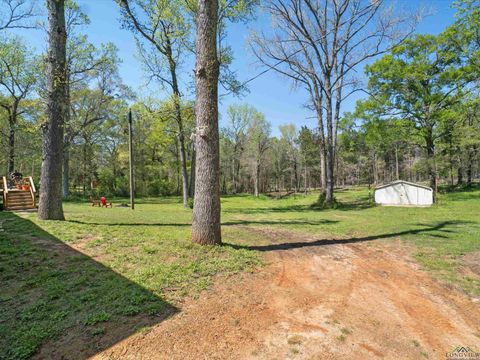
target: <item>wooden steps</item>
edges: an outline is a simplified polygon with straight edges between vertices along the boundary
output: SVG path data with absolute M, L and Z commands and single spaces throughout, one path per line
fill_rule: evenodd
M 2 193 L 3 200 L 4 210 L 12 211 L 16 211 L 31 210 L 36 209 L 36 192 L 32 177 L 27 180 L 30 186 L 28 190 L 15 189 L 7 188 L 7 182 L 5 177 L 3 177 L 3 189 Z
M 7 195 L 6 200 L 7 198 L 7 203 L 6 210 L 19 210 L 34 209 L 35 205 L 31 194 L 29 190 L 10 190 Z

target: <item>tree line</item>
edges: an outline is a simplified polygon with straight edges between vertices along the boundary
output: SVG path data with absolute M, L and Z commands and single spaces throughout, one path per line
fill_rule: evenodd
M 219 220 L 219 194 L 251 193 L 257 196 L 272 192 L 321 190 L 320 202 L 327 206 L 335 203 L 335 186 L 384 183 L 397 179 L 428 182 L 435 189 L 439 180 L 453 184 L 471 184 L 479 174 L 480 142 L 479 99 L 480 17 L 478 0 L 455 1 L 456 15 L 454 24 L 437 35 L 415 34 L 415 27 L 423 16 L 422 12 L 401 12 L 386 1 L 374 1 L 248 0 L 208 2 L 192 1 L 119 0 L 114 2 L 120 16 L 120 26 L 130 32 L 149 85 L 158 88 L 163 97 L 141 97 L 124 84 L 119 74 L 120 57 L 112 42 L 95 46 L 88 38 L 89 19 L 75 1 L 47 1 L 48 23 L 37 24 L 42 5 L 32 0 L 0 0 L 0 140 L 5 151 L 0 153 L 0 167 L 7 173 L 17 170 L 41 180 L 41 193 L 47 195 L 52 181 L 55 197 L 111 195 L 124 196 L 128 195 L 128 147 L 126 115 L 130 107 L 134 115 L 135 178 L 137 195 L 153 196 L 182 195 L 184 206 L 197 203 L 196 220 L 206 214 Z M 260 7 L 274 20 L 268 31 L 252 33 L 249 44 L 253 56 L 264 68 L 290 80 L 294 88 L 300 88 L 307 94 L 304 105 L 316 119 L 317 127 L 296 126 L 297 118 L 275 130 L 260 111 L 240 100 L 221 115 L 221 127 L 218 121 L 218 88 L 241 97 L 247 87 L 231 68 L 234 55 L 228 43 L 228 24 L 251 21 Z M 35 28 L 47 29 L 49 51 L 44 54 L 32 52 L 23 37 L 10 29 L 20 28 L 28 31 Z M 358 91 L 366 94 L 352 112 L 344 112 L 344 102 Z M 57 200 L 54 213 L 61 219 L 61 204 Z M 195 71 L 189 71 L 189 60 L 196 60 Z M 212 237 L 219 239 L 217 224 Z M 214 14 L 214 22 L 204 16 Z

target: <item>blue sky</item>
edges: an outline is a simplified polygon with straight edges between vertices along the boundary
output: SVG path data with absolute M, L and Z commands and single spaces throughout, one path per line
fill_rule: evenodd
M 249 84 L 250 93 L 241 98 L 229 96 L 222 98 L 220 109 L 221 115 L 231 103 L 249 103 L 265 114 L 268 121 L 272 123 L 273 134 L 278 134 L 278 125 L 286 123 L 295 123 L 298 127 L 305 125 L 312 128 L 316 127 L 316 121 L 310 117 L 314 115 L 302 107 L 307 98 L 305 93 L 300 90 L 292 90 L 291 84 L 288 80 L 273 72 L 268 72 Z M 139 94 L 159 96 L 156 86 L 144 87 L 145 81 L 141 66 L 135 55 L 136 49 L 132 34 L 120 28 L 118 7 L 113 0 L 77 0 L 83 10 L 90 18 L 91 24 L 83 30 L 95 45 L 112 41 L 118 48 L 121 60 L 120 73 L 124 82 Z M 241 24 L 232 24 L 228 30 L 228 43 L 232 46 L 235 58 L 233 68 L 237 73 L 240 81 L 246 80 L 263 70 L 256 65 L 247 45 L 247 39 L 252 28 L 268 26 L 269 20 L 267 16 L 261 15 L 256 21 L 247 25 Z M 422 33 L 439 33 L 447 26 L 453 22 L 454 12 L 451 7 L 452 0 L 398 0 L 397 5 L 407 7 L 425 6 L 433 9 L 434 13 L 422 21 L 418 27 L 417 32 Z M 44 50 L 46 45 L 45 35 L 42 31 L 22 30 L 21 33 L 38 52 Z M 344 103 L 343 111 L 353 111 L 359 93 Z M 182 70 L 187 73 L 193 71 L 193 63 L 188 62 Z M 220 125 L 225 121 L 221 118 Z

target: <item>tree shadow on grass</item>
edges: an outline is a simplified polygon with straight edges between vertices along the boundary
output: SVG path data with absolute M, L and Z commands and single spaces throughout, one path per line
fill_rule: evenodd
M 363 210 L 375 207 L 375 204 L 368 201 L 368 199 L 366 200 L 347 202 L 337 202 L 333 207 L 329 208 L 318 206 L 314 203 L 309 205 L 294 205 L 274 207 L 258 208 L 251 208 L 229 209 L 223 211 L 227 213 L 248 214 L 255 214 L 282 213 L 287 213 L 318 212 L 330 210 L 349 211 L 354 211 Z
M 413 226 L 422 226 L 422 228 L 368 236 L 362 237 L 355 237 L 344 239 L 322 239 L 310 241 L 293 242 L 275 243 L 267 245 L 251 245 L 253 246 L 224 243 L 223 245 L 231 247 L 235 249 L 244 249 L 264 252 L 269 251 L 276 251 L 298 249 L 298 248 L 315 247 L 342 244 L 349 244 L 391 238 L 401 236 L 427 234 L 430 236 L 440 238 L 447 238 L 446 234 L 453 232 L 452 228 L 456 226 L 471 223 L 466 221 L 444 221 L 428 225 L 422 224 L 417 224 Z
M 373 208 L 377 205 L 371 201 L 370 201 L 367 196 L 365 199 L 356 201 L 346 202 L 339 202 L 336 208 L 335 207 L 336 210 L 345 211 L 355 211 L 368 209 Z
M 310 220 L 312 221 L 297 219 L 299 220 L 286 220 L 280 219 L 278 220 L 260 220 L 256 221 L 250 220 L 238 220 L 223 222 L 222 225 L 224 226 L 247 225 L 314 225 L 312 226 L 319 225 L 325 225 L 334 224 L 340 222 L 337 220 L 333 220 L 323 219 L 315 221 L 316 220 Z
M 316 221 L 296 220 L 284 220 L 280 219 L 278 220 L 235 220 L 222 222 L 222 226 L 250 225 L 319 225 L 339 223 L 335 220 L 328 220 L 324 219 Z M 84 225 L 105 226 L 103 225 L 114 226 L 124 226 L 128 227 L 135 226 L 168 227 L 174 227 L 179 226 L 183 227 L 187 226 L 187 227 L 191 226 L 191 223 L 110 223 L 106 222 L 104 223 L 83 221 L 77 220 L 69 220 L 65 222 L 67 222 Z
M 12 213 L 0 212 L 0 359 L 52 358 L 85 359 L 109 347 L 143 328 L 155 325 L 179 310 L 155 294 L 69 246 L 31 222 Z

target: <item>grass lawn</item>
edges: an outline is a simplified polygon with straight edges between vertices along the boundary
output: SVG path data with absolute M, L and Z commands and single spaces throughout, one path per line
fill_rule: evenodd
M 152 325 L 175 313 L 185 296 L 195 296 L 210 285 L 215 278 L 252 270 L 262 264 L 261 254 L 253 249 L 257 245 L 267 245 L 269 240 L 253 230 L 259 226 L 310 234 L 317 239 L 343 239 L 347 242 L 368 240 L 385 241 L 401 239 L 414 245 L 416 260 L 434 274 L 473 295 L 480 295 L 480 279 L 462 271 L 462 255 L 480 250 L 480 189 L 444 194 L 439 197 L 439 204 L 429 208 L 376 207 L 368 205 L 366 188 L 339 191 L 337 196 L 342 205 L 333 210 L 317 210 L 309 206 L 316 200 L 317 194 L 279 200 L 246 196 L 224 197 L 222 201 L 223 242 L 238 246 L 202 247 L 190 243 L 191 210 L 182 208 L 178 198 L 140 199 L 135 212 L 125 208 L 102 209 L 90 207 L 88 203 L 65 203 L 66 222 L 39 222 L 34 214 L 0 213 L 0 359 L 27 358 L 43 347 L 58 341 L 75 341 L 91 345 L 84 354 L 93 354 L 135 332 Z

